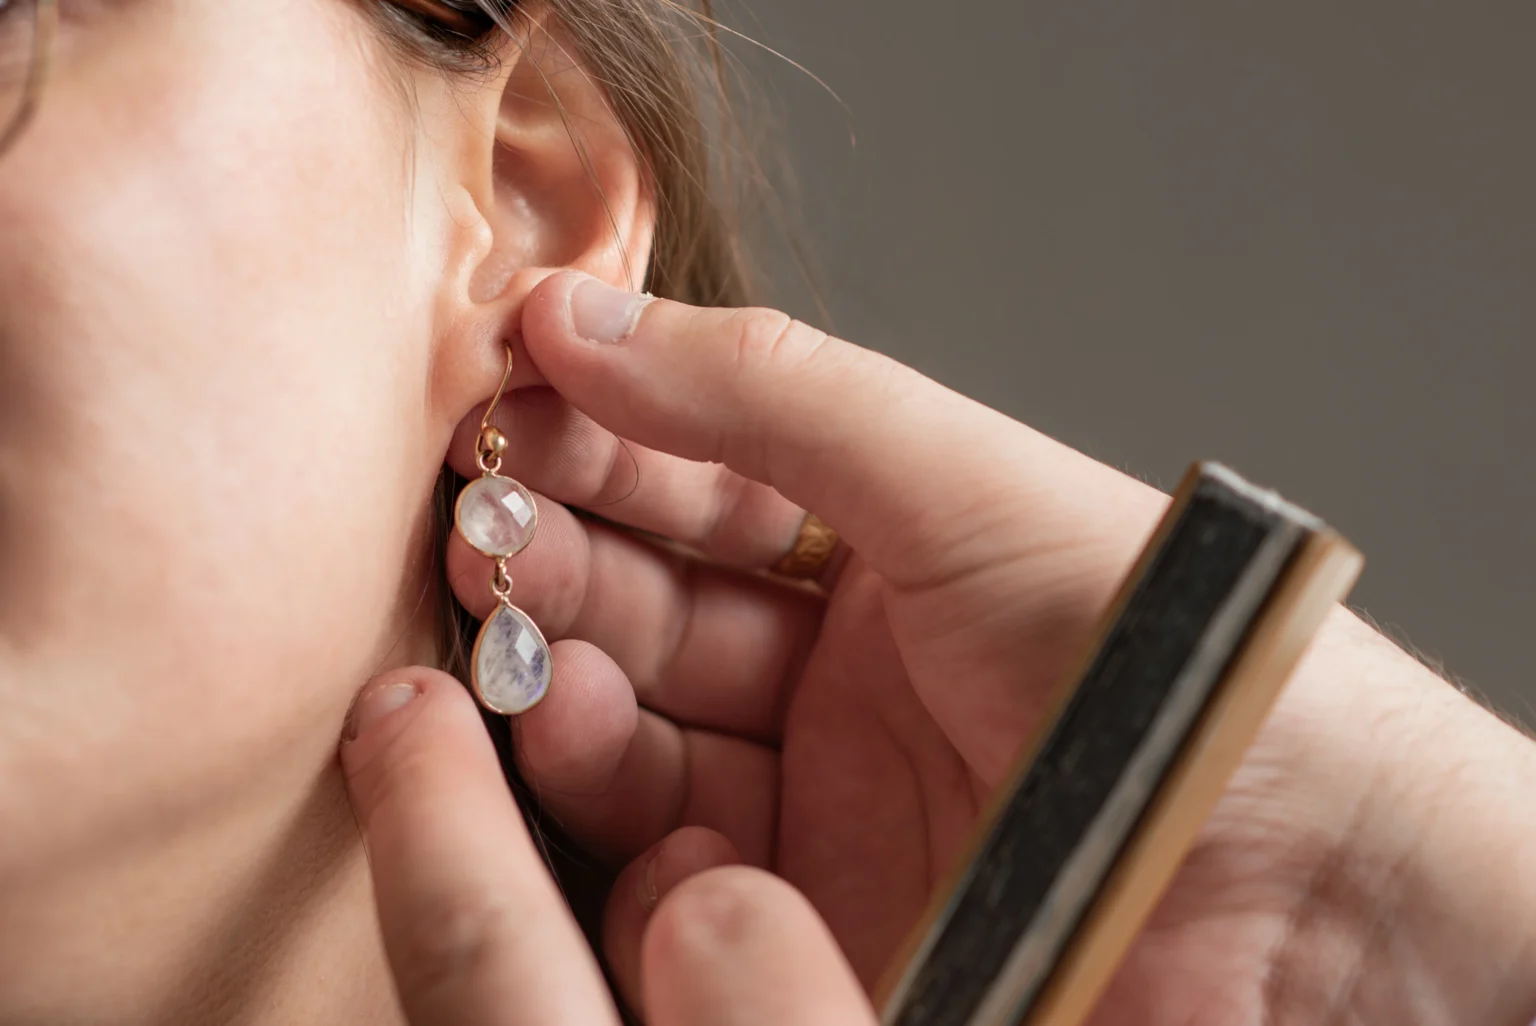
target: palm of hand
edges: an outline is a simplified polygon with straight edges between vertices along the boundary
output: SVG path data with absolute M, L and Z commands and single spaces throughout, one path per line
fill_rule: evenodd
M 519 761 L 545 806 L 581 842 L 622 864 L 680 827 L 699 824 L 727 836 L 742 857 L 777 871 L 812 900 L 867 988 L 874 985 L 965 845 L 977 816 L 1037 724 L 1051 687 L 1070 667 L 1138 543 L 1137 530 L 1114 522 L 1149 523 L 1162 500 L 1135 490 L 1100 504 L 1103 524 L 1071 507 L 1053 512 L 1034 497 L 972 490 L 984 498 L 945 514 L 943 544 L 904 521 L 905 573 L 926 574 L 897 586 L 855 557 L 823 606 L 749 578 L 666 554 L 624 532 L 581 524 L 559 506 L 541 506 L 540 542 L 520 557 L 519 580 L 531 598 L 527 609 L 558 642 L 553 697 L 519 722 Z M 1272 952 L 1281 947 L 1317 864 L 1315 850 L 1285 838 L 1296 824 L 1265 822 L 1262 810 L 1287 807 L 1283 801 L 1246 800 L 1241 782 L 1219 812 L 1105 1000 L 1101 1023 L 1242 1022 L 1273 1001 Z M 467 606 L 484 616 L 486 563 L 460 545 L 450 549 L 450 577 Z M 1296 747 L 1260 741 L 1246 771 L 1260 787 L 1274 761 Z M 570 500 L 580 496 L 534 466 L 511 471 Z M 672 536 L 665 514 L 631 517 Z M 541 404 L 510 411 L 535 418 L 555 415 Z M 673 639 L 672 656 L 658 655 L 656 639 Z M 1032 530 L 1021 535 L 1013 522 L 1027 512 Z M 540 429 L 537 421 L 511 430 L 519 437 Z M 769 507 L 784 500 L 765 492 L 758 499 Z
M 855 565 L 844 576 L 830 602 L 822 633 L 790 701 L 783 738 L 776 870 L 803 891 L 822 914 L 866 987 L 873 986 L 959 856 L 980 812 L 1038 716 L 1051 679 L 1065 668 L 1085 629 L 1044 632 L 1017 618 L 987 617 L 953 587 L 934 594 L 896 594 L 871 570 Z M 1218 815 L 1136 947 L 1094 1020 L 1098 1023 L 1180 1024 L 1258 1021 L 1277 989 L 1268 967 L 1282 943 L 1309 871 L 1273 842 L 1272 827 L 1254 814 L 1266 805 L 1247 801 L 1240 787 Z M 931 626 L 946 608 L 955 630 L 935 632 Z M 978 680 L 1000 667 L 1014 667 L 1013 679 Z M 986 694 L 1013 693 L 1017 701 L 987 702 Z M 1014 648 L 1007 661 L 976 654 Z

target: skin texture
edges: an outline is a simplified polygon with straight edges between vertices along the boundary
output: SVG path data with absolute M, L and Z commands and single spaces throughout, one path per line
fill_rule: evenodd
M 895 365 L 774 315 L 649 306 L 625 345 L 591 346 L 573 328 L 571 266 L 615 284 L 646 261 L 653 225 L 638 169 L 589 79 L 566 60 L 551 25 L 492 76 L 450 82 L 397 61 L 356 6 L 336 0 L 124 0 L 68 6 L 47 106 L 0 168 L 0 1015 L 0 1022 L 392 1022 L 406 1009 L 420 1022 L 600 1021 L 612 1011 L 498 782 L 463 692 L 428 668 L 387 672 L 418 696 L 335 753 L 336 739 L 359 683 L 390 667 L 432 663 L 429 494 L 444 458 L 467 473 L 474 427 L 513 340 L 518 394 L 499 417 L 514 444 L 506 468 L 540 494 L 539 538 L 514 561 L 515 596 L 555 642 L 555 683 L 548 700 L 516 726 L 525 771 L 555 817 L 621 873 L 604 942 L 625 996 L 661 1022 L 857 1022 L 868 986 L 962 840 L 975 809 L 1036 719 L 1040 701 L 1152 525 L 1163 497 Z M 1530 774 L 1525 743 L 1341 613 L 1300 677 L 1103 1011 L 1104 1021 L 1230 1022 L 1272 1011 L 1309 1023 L 1340 1006 L 1364 1021 L 1503 1021 L 1536 1011 L 1501 979 L 1528 980 L 1530 880 L 1514 858 L 1536 833 L 1506 782 Z M 804 507 L 824 515 L 859 551 L 828 600 L 738 572 L 767 565 L 789 544 Z M 486 612 L 488 564 L 455 542 L 448 577 L 471 611 Z M 701 563 L 568 513 L 577 504 L 700 550 Z M 540 968 L 551 985 L 512 987 Z
M 47 103 L 17 147 L 0 160 L 0 734 L 0 1021 L 237 1022 L 259 1007 L 276 1021 L 383 1022 L 394 1012 L 368 900 L 367 866 L 334 764 L 335 734 L 359 683 L 386 666 L 432 660 L 429 496 L 456 424 L 488 398 L 502 366 L 500 338 L 541 266 L 580 266 L 620 281 L 623 263 L 643 266 L 650 230 L 635 164 L 585 76 L 568 74 L 549 41 L 509 58 L 500 75 L 452 82 L 398 61 L 359 6 L 332 0 L 66 2 Z M 606 209 L 531 61 L 536 55 L 582 128 Z
M 1164 506 L 1164 497 L 894 363 L 768 311 L 699 311 L 658 300 L 621 315 L 627 299 L 576 275 L 541 283 L 524 306 L 521 336 L 532 361 L 570 402 L 634 443 L 640 484 L 606 513 L 728 560 L 751 561 L 734 539 L 803 503 L 837 525 L 856 553 L 825 599 L 699 565 L 546 504 L 540 537 L 520 559 L 514 598 L 558 637 L 550 696 L 516 723 L 524 772 L 553 814 L 589 846 L 627 864 L 611 894 L 603 943 L 623 995 L 654 1024 L 868 1022 L 843 965 L 870 987 L 962 842 L 974 809 L 1037 721 L 1044 686 L 1083 638 Z M 1096 1012 L 1094 1024 L 1529 1022 L 1536 1005 L 1528 844 L 1536 825 L 1521 786 L 1536 762 L 1531 745 L 1341 609 L 1330 618 L 1168 894 Z M 487 747 L 465 738 L 468 702 L 440 673 L 420 668 L 391 672 L 365 692 L 342 758 L 374 856 L 387 944 L 414 1022 L 487 1023 L 560 1020 L 550 1001 L 586 1009 L 598 987 L 591 972 L 534 995 L 506 982 L 545 969 L 507 909 L 547 903 L 548 881 L 528 867 L 526 837 L 507 802 L 454 801 L 494 774 Z M 615 438 L 545 400 L 507 408 L 505 428 L 564 418 L 560 458 L 525 456 L 513 472 L 565 502 L 593 501 L 633 475 L 632 465 L 609 458 Z M 460 597 L 484 612 L 488 568 L 461 549 L 451 561 Z M 796 893 L 765 883 L 764 867 L 796 886 L 828 926 L 842 953 L 829 953 Z M 507 828 L 506 842 L 476 856 L 490 821 Z M 384 713 L 369 701 L 381 693 L 418 698 Z M 551 945 L 575 935 L 568 919 L 547 929 Z M 449 454 L 456 465 L 471 458 L 468 433 Z

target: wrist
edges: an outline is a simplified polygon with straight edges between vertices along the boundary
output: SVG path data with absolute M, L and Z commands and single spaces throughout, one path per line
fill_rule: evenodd
M 1310 865 L 1271 972 L 1272 1007 L 1276 1022 L 1324 1022 L 1342 1013 L 1344 1021 L 1436 1026 L 1474 1022 L 1527 1026 L 1536 1015 L 1536 807 L 1529 794 L 1536 772 L 1536 746 L 1343 610 L 1331 620 L 1276 713 L 1274 728 L 1287 736 L 1288 774 L 1319 799 L 1318 815 L 1309 828 Z

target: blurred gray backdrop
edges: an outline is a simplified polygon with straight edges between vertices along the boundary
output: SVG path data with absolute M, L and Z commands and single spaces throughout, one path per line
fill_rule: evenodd
M 1527 647 L 1536 613 L 1536 546 L 1532 534 L 1536 285 L 1536 4 L 1420 2 L 1175 3 L 1019 2 L 970 5 L 914 0 L 757 0 L 728 10 L 728 22 L 805 65 L 843 98 L 846 111 L 806 76 L 773 59 L 747 58 L 748 69 L 777 112 L 799 176 L 803 221 L 837 333 L 888 352 L 1106 462 L 1170 488 L 1193 458 L 1218 458 L 1327 517 L 1364 548 L 1368 565 L 1354 600 L 1508 710 L 1536 723 L 1536 688 Z M 781 260 L 782 306 L 824 322 Z

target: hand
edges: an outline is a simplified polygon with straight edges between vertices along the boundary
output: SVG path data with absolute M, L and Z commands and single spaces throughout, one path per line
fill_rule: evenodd
M 525 828 L 472 699 L 458 682 L 435 670 L 417 669 L 384 676 L 364 689 L 354 707 L 340 752 L 349 791 L 368 850 L 379 917 L 399 996 L 409 1021 L 422 1026 L 600 1026 L 619 1022 L 606 982 Z M 676 855 L 651 876 L 664 900 L 652 916 L 639 962 L 652 1026 L 874 1026 L 874 1015 L 825 927 L 806 901 L 785 883 L 761 871 L 735 866 L 693 876 Z M 682 858 L 701 840 L 707 856 L 711 838 L 680 831 L 673 840 Z
M 497 423 L 514 441 L 505 471 L 543 494 L 539 538 L 515 563 L 516 600 L 557 640 L 551 694 L 515 724 L 521 768 L 551 814 L 587 845 L 619 863 L 634 859 L 611 900 L 605 946 L 622 990 L 649 1010 L 636 952 L 649 912 L 633 884 L 684 825 L 715 831 L 712 859 L 770 868 L 810 897 L 866 986 L 873 983 L 958 852 L 978 811 L 1037 722 L 1043 694 L 1084 644 L 1092 624 L 1166 505 L 1165 497 L 895 363 L 767 311 L 701 311 L 658 300 L 635 312 L 631 298 L 570 274 L 536 288 L 524 309 L 523 344 L 550 390 L 522 392 Z M 1101 1021 L 1190 1022 L 1219 1008 L 1218 1020 L 1324 1021 L 1334 1011 L 1383 1009 L 1391 987 L 1368 983 L 1382 914 L 1397 923 L 1467 861 L 1425 834 L 1445 803 L 1440 780 L 1472 748 L 1506 766 L 1529 764 L 1528 747 L 1341 610 L 1295 682 L 1101 1010 Z M 807 507 L 839 530 L 855 554 L 824 599 L 738 571 L 768 565 L 788 547 Z M 487 562 L 456 543 L 448 562 L 457 593 L 476 614 L 488 612 Z M 703 563 L 614 528 L 578 519 L 556 503 L 582 507 L 697 550 Z M 1451 966 L 1423 976 L 1440 1001 L 1491 982 L 1474 968 Z M 1495 829 L 1482 799 L 1480 817 L 1457 811 L 1467 829 Z M 450 458 L 472 473 L 471 429 Z M 1438 751 L 1412 741 L 1431 722 L 1440 733 Z M 1506 929 L 1498 950 L 1516 950 L 1526 935 Z M 632 442 L 633 467 L 615 437 Z

